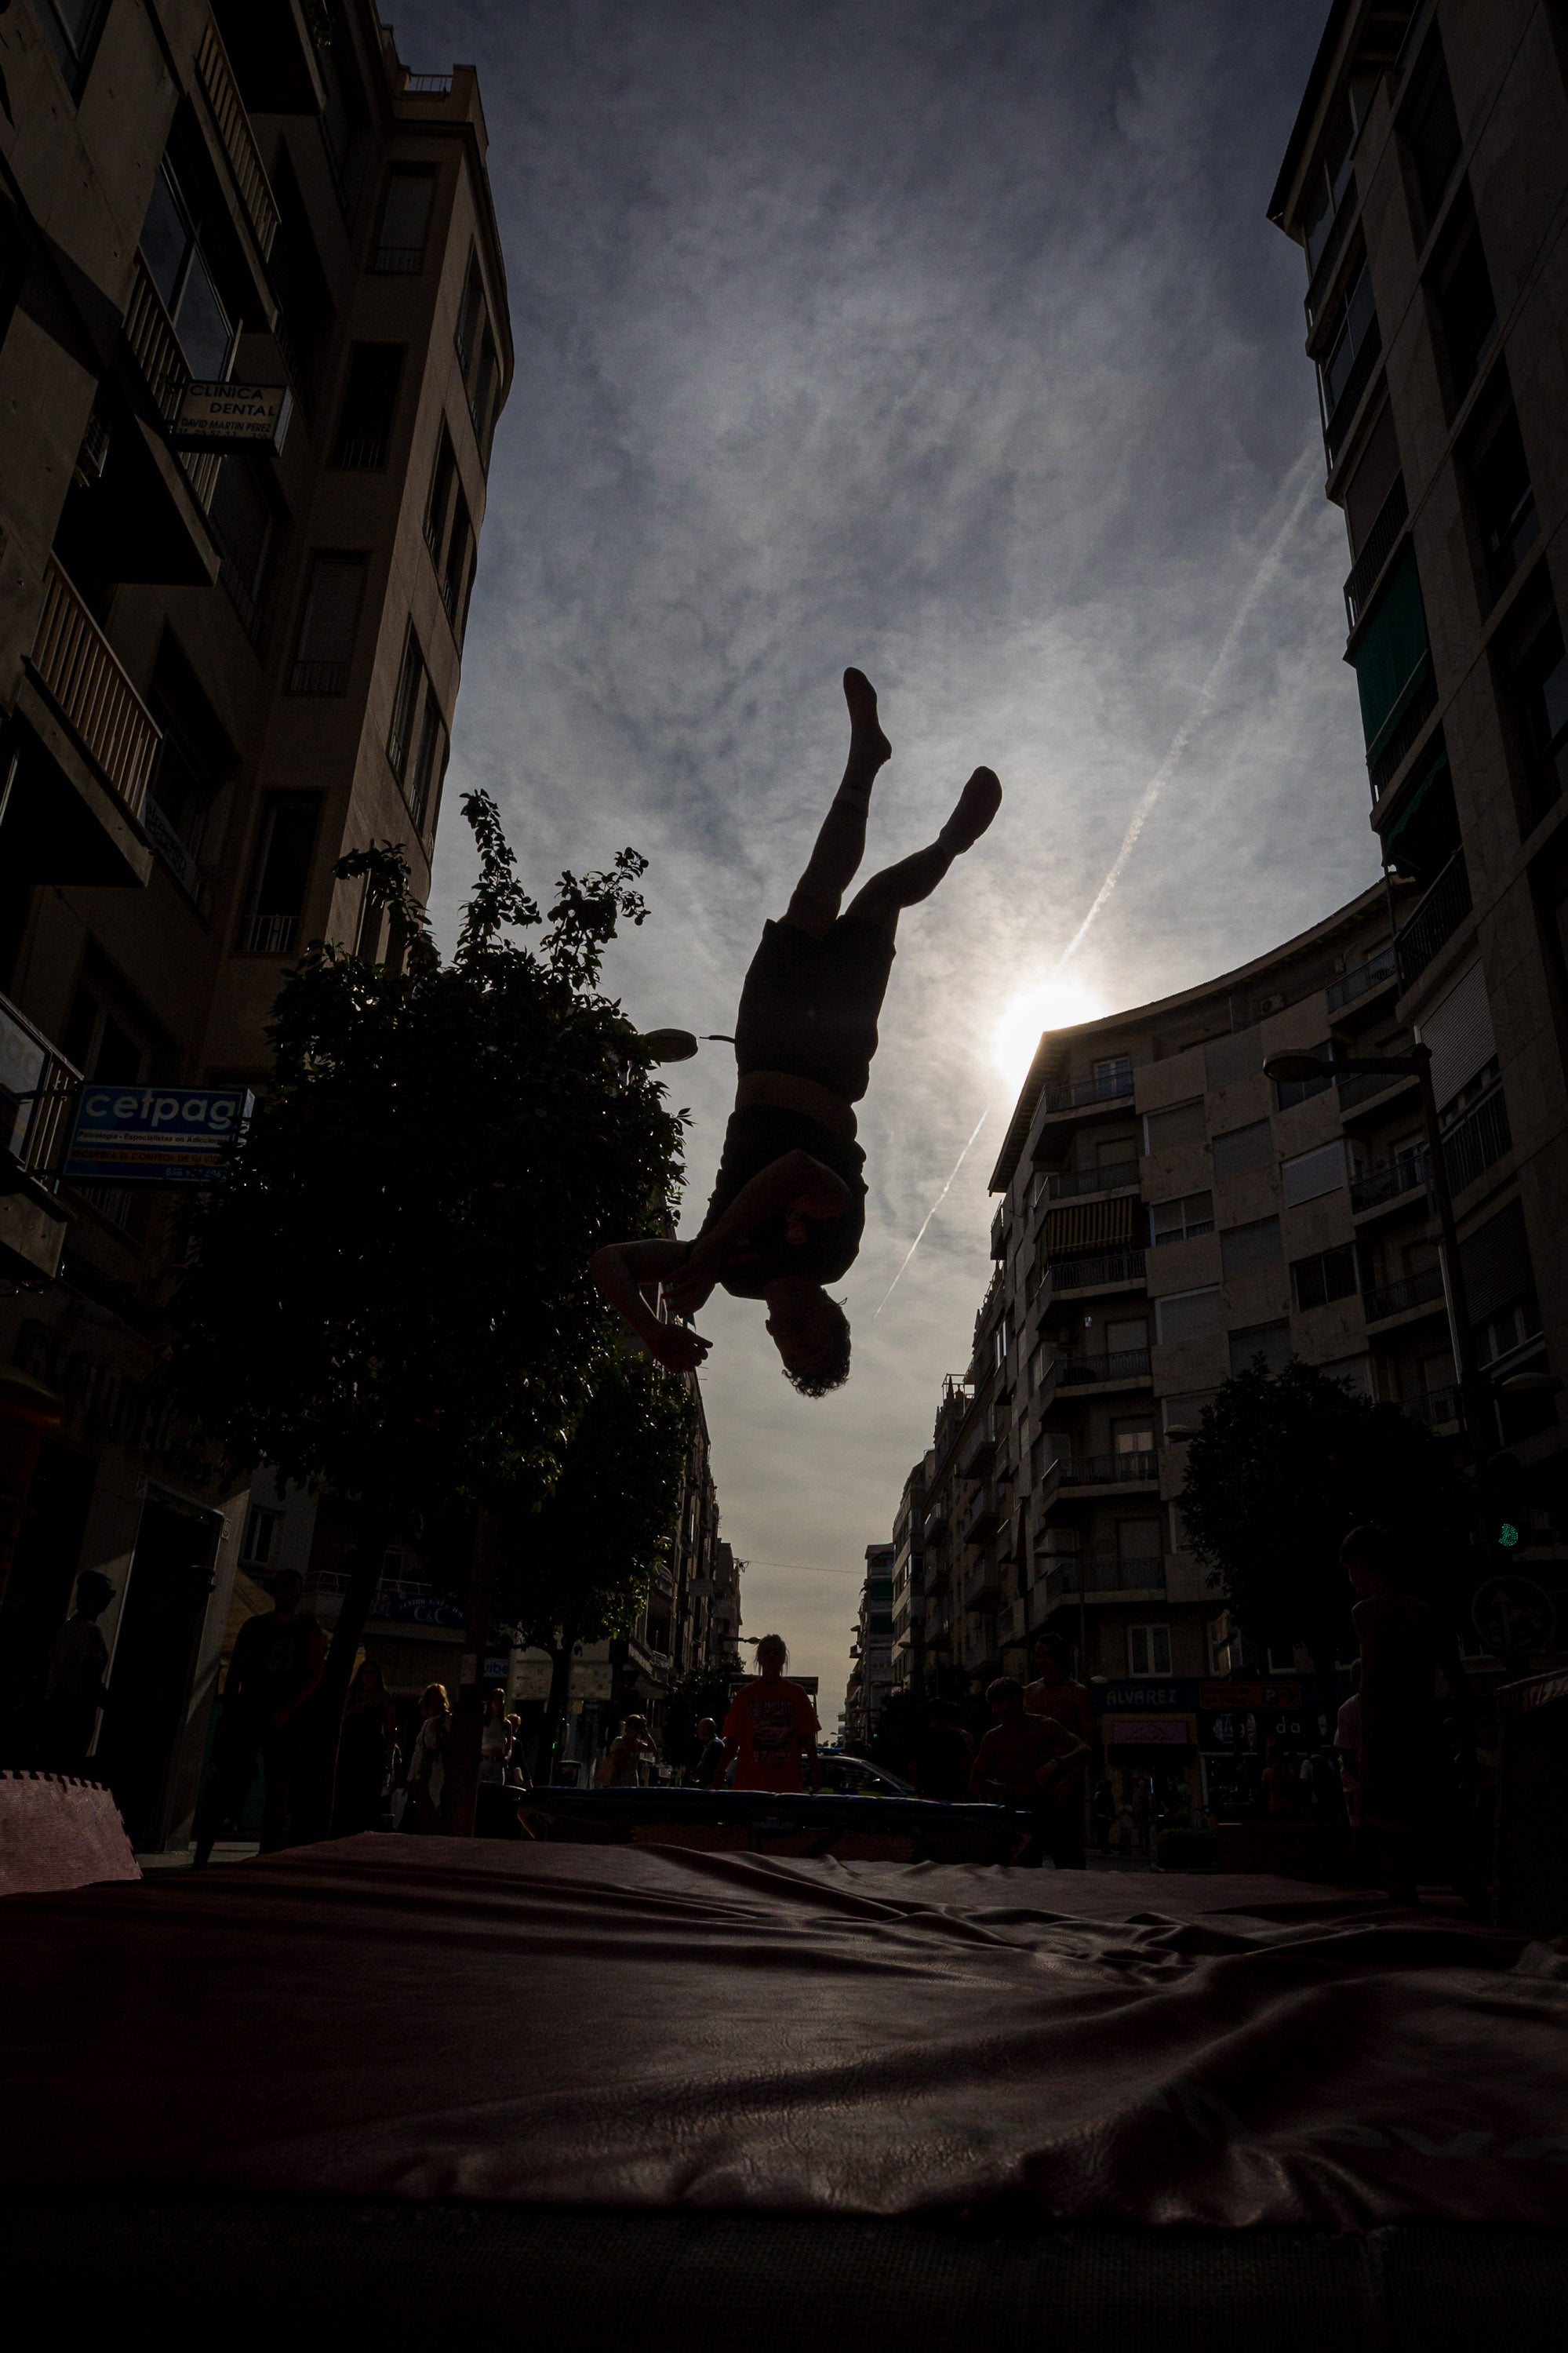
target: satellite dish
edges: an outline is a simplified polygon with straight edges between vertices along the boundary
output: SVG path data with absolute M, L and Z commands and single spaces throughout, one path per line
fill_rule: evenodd
M 641 1034 L 635 1041 L 643 1058 L 653 1063 L 671 1063 L 683 1061 L 696 1056 L 699 1042 L 695 1035 L 680 1029 L 667 1028 Z

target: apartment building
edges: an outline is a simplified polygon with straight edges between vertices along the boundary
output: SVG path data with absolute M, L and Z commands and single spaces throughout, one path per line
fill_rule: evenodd
M 368 0 L 17 0 L 0 18 L 0 1451 L 5 1461 L 0 1723 L 16 1753 L 78 1569 L 102 1568 L 117 1591 L 105 1622 L 116 1702 L 100 1748 L 139 1843 L 186 1836 L 250 1497 L 221 1482 L 157 1388 L 156 1313 L 177 1245 L 176 1189 L 112 1181 L 70 1156 L 79 1106 L 228 1101 L 232 1114 L 269 1066 L 264 1029 L 286 965 L 313 938 L 382 949 L 361 885 L 334 879 L 336 858 L 374 839 L 401 843 L 418 893 L 427 891 L 493 437 L 513 364 L 503 264 L 485 172 L 486 129 L 473 70 L 411 73 Z
M 925 1602 L 924 1587 L 925 1459 L 912 1467 L 902 1493 L 894 1528 L 891 1586 L 893 1632 L 890 1664 L 893 1691 L 902 1693 L 925 1687 Z
M 876 1735 L 885 1704 L 893 1688 L 894 1582 L 896 1544 L 874 1544 L 865 1548 L 865 1571 L 854 1625 L 843 1717 L 843 1740 L 851 1747 L 866 1748 Z
M 1430 1040 L 1465 1248 L 1487 1261 L 1469 1307 L 1480 1358 L 1513 1381 L 1497 1433 L 1520 1461 L 1537 1535 L 1568 1524 L 1563 1405 L 1549 1390 L 1568 1363 L 1568 12 L 1558 0 L 1427 0 L 1420 5 L 1336 0 L 1312 69 L 1270 205 L 1270 216 L 1304 249 L 1308 350 L 1319 382 L 1329 495 L 1345 512 L 1347 659 L 1356 676 L 1365 734 L 1372 823 L 1387 869 L 1406 885 L 1394 948 L 1397 1018 Z M 1532 1372 L 1538 1393 L 1527 1412 L 1518 1385 Z

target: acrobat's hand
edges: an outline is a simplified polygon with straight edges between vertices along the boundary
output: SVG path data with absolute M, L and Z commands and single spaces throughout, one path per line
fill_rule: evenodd
M 686 1326 L 676 1324 L 662 1324 L 649 1336 L 647 1344 L 654 1359 L 671 1372 L 678 1374 L 698 1371 L 712 1344 Z
M 677 1271 L 662 1286 L 664 1301 L 673 1312 L 683 1316 L 689 1316 L 701 1311 L 714 1290 L 714 1279 L 693 1260 Z

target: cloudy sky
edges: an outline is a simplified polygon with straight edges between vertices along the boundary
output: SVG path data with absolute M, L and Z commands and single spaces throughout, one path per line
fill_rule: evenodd
M 1301 354 L 1303 263 L 1263 215 L 1327 0 L 403 0 L 396 29 L 415 69 L 479 65 L 510 287 L 518 373 L 498 435 L 437 877 L 437 913 L 447 935 L 471 866 L 455 794 L 476 782 L 496 794 L 535 887 L 633 842 L 650 858 L 651 921 L 614 953 L 609 979 L 639 1022 L 726 1031 L 762 919 L 779 913 L 842 764 L 842 665 L 872 674 L 896 754 L 876 786 L 870 858 L 879 863 L 928 839 L 974 764 L 994 765 L 1008 793 L 999 825 L 927 906 L 906 916 L 863 1133 L 871 1190 L 866 1244 L 848 1285 L 856 1366 L 848 1390 L 810 1405 L 787 1388 L 755 1308 L 716 1302 L 705 1390 L 725 1530 L 747 1561 L 747 1630 L 781 1630 L 836 1718 L 865 1545 L 887 1538 L 904 1476 L 927 1443 L 941 1375 L 964 1366 L 986 1277 L 991 1155 L 1040 1024 L 1138 1003 L 1231 966 L 1317 920 L 1376 873 L 1338 588 L 1347 564 L 1340 519 L 1323 503 L 1312 376 Z M 690 1113 L 690 1205 L 705 1198 L 734 1076 L 722 1046 L 673 1074 Z M 1132 816 L 1179 736 L 1184 748 L 1113 892 L 1059 978 L 1054 968 L 1097 895 Z M 982 1113 L 988 1123 L 893 1298 L 877 1306 Z

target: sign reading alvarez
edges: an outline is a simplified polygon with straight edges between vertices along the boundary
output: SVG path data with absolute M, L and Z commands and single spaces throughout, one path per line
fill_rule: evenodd
M 241 1087 L 180 1089 L 88 1084 L 80 1094 L 70 1149 L 62 1173 L 69 1183 L 165 1186 L 211 1182 L 221 1171 L 230 1141 L 250 1114 L 254 1097 Z

